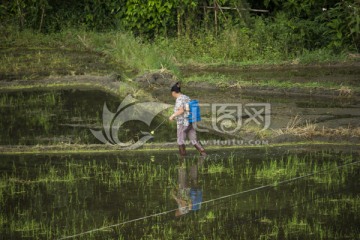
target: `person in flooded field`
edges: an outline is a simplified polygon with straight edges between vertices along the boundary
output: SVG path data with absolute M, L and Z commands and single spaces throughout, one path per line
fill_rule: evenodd
M 190 101 L 189 97 L 181 93 L 180 83 L 175 83 L 171 88 L 172 97 L 176 98 L 176 101 L 174 109 L 174 113 L 169 118 L 170 121 L 176 119 L 177 125 L 177 141 L 179 148 L 179 152 L 181 156 L 186 156 L 186 151 L 185 142 L 187 136 L 194 147 L 199 151 L 202 156 L 206 156 L 205 150 L 200 144 L 197 140 L 196 131 L 192 123 L 189 123 L 188 117 L 189 113 L 187 107 Z
M 181 163 L 178 169 L 178 186 L 172 192 L 172 196 L 175 200 L 179 208 L 175 211 L 175 216 L 181 216 L 190 212 L 191 211 L 195 211 L 200 210 L 202 201 L 202 190 L 198 182 L 198 169 L 203 163 L 204 158 L 200 157 L 198 160 L 197 164 L 194 164 L 189 167 L 187 167 L 182 164 Z

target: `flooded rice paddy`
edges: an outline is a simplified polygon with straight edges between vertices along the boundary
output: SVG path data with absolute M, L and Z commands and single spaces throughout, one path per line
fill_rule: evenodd
M 75 144 L 96 144 L 101 142 L 94 137 L 89 129 L 98 130 L 103 128 L 102 117 L 104 102 L 110 111 L 116 112 L 122 100 L 104 92 L 91 90 L 86 91 L 74 90 L 64 90 L 62 91 L 14 92 L 2 93 L 0 97 L 0 145 L 24 145 Z M 234 90 L 209 89 L 205 91 L 199 91 L 199 89 L 187 89 L 186 94 L 197 97 L 202 105 L 202 117 L 205 121 L 211 119 L 213 113 L 211 112 L 212 104 L 240 104 L 265 103 L 271 105 L 271 123 L 269 129 L 285 128 L 297 116 L 300 124 L 315 123 L 319 128 L 360 127 L 360 102 L 355 99 L 287 97 L 245 95 Z M 136 141 L 142 137 L 141 132 L 149 132 L 157 128 L 152 142 L 174 142 L 176 137 L 176 125 L 167 121 L 158 128 L 156 127 L 166 118 L 159 113 L 149 126 L 140 121 L 130 121 L 122 125 L 118 133 L 120 140 L 124 142 L 131 140 Z M 154 96 L 160 100 L 171 105 L 175 102 L 167 91 Z M 201 140 L 219 139 L 219 136 L 200 132 L 199 136 Z
M 359 192 L 360 154 L 358 146 L 338 146 L 334 143 L 329 145 L 294 145 L 290 147 L 274 147 L 266 146 L 250 148 L 208 148 L 208 158 L 199 158 L 190 147 L 186 159 L 180 159 L 176 151 L 167 149 L 88 154 L 84 153 L 28 154 L 0 153 L 0 239 L 360 239 L 360 196 Z M 59 91 L 4 92 L 0 96 L 0 146 L 11 146 L 100 144 L 89 129 L 102 130 L 102 116 L 104 102 L 112 112 L 116 112 L 122 100 L 100 91 L 63 90 Z M 360 103 L 358 98 L 328 98 L 250 94 L 246 95 L 237 89 L 223 89 L 219 87 L 204 90 L 185 88 L 184 92 L 190 96 L 196 96 L 203 104 L 222 103 L 271 103 L 271 129 L 285 128 L 294 116 L 300 116 L 303 122 L 317 123 L 319 127 L 360 127 Z M 298 82 L 308 79 L 315 82 L 324 80 L 329 77 L 337 84 L 341 78 L 350 86 L 357 85 L 358 70 L 351 74 L 337 71 L 316 72 L 318 77 L 294 70 L 267 76 L 270 82 L 273 78 Z M 149 126 L 141 122 L 133 121 L 123 125 L 118 132 L 121 141 L 141 138 L 140 133 L 155 129 L 165 117 L 158 115 Z M 176 125 L 166 122 L 155 131 L 153 142 L 163 143 L 175 141 Z M 266 78 L 263 72 L 249 73 L 239 76 L 230 72 L 224 78 L 245 78 L 251 82 Z M 175 103 L 166 90 L 156 89 L 151 93 L 156 99 L 169 104 Z M 200 140 L 219 139 L 219 136 L 199 133 Z M 202 113 L 204 119 L 212 117 L 207 108 Z M 211 78 L 216 79 L 215 73 Z
M 111 111 L 115 112 L 121 102 L 122 101 L 113 96 L 100 91 L 71 91 L 70 90 L 49 92 L 45 91 L 33 92 L 25 92 L 3 93 L 0 97 L 0 113 L 3 117 L 0 118 L 0 145 L 7 145 L 66 144 L 87 144 L 102 143 L 93 136 L 90 129 L 98 130 L 103 128 L 102 119 L 104 102 Z M 141 130 L 149 132 L 149 126 L 140 121 L 132 121 L 123 125 L 119 131 L 119 136 L 121 140 L 126 141 L 140 138 Z M 168 129 L 172 129 L 175 131 L 176 126 L 164 124 L 163 128 L 158 129 L 155 140 L 163 142 Z M 163 119 L 158 116 L 153 121 L 150 129 L 154 129 L 157 124 Z
M 204 159 L 190 153 L 186 159 L 179 159 L 175 152 L 146 152 L 109 154 L 75 155 L 0 155 L 1 184 L 0 189 L 0 231 L 3 239 L 115 239 L 360 239 L 360 197 L 359 193 L 360 161 L 359 150 L 350 148 L 329 148 L 309 147 L 299 149 L 299 148 L 261 148 L 225 151 L 217 150 L 209 151 L 209 157 Z

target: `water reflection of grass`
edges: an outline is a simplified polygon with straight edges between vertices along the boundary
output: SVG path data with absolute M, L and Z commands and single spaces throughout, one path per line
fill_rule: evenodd
M 359 233 L 354 230 L 342 231 L 338 222 L 347 221 L 352 228 L 360 215 L 360 198 L 350 191 L 343 190 L 347 182 L 357 178 L 355 165 L 335 170 L 339 165 L 355 161 L 351 154 L 335 154 L 324 152 L 302 154 L 264 155 L 259 162 L 240 155 L 220 156 L 209 159 L 199 171 L 202 180 L 205 196 L 218 197 L 228 192 L 232 193 L 279 181 L 312 172 L 323 171 L 318 175 L 314 175 L 301 181 L 262 190 L 216 202 L 203 205 L 200 211 L 196 211 L 189 215 L 177 219 L 167 216 L 159 216 L 115 228 L 107 228 L 79 238 L 82 239 L 105 239 L 109 238 L 124 239 L 132 238 L 153 239 L 167 239 L 200 238 L 204 236 L 215 239 L 232 239 L 236 236 L 242 239 L 272 239 L 285 238 L 324 239 L 357 237 Z M 0 212 L 0 231 L 10 238 L 42 238 L 53 239 L 123 222 L 132 219 L 171 209 L 173 205 L 165 203 L 171 201 L 170 190 L 175 184 L 178 174 L 178 165 L 175 159 L 164 159 L 160 165 L 157 161 L 146 160 L 102 159 L 101 155 L 91 160 L 79 160 L 68 158 L 64 161 L 53 161 L 38 162 L 36 166 L 29 164 L 21 165 L 17 162 L 13 162 L 8 173 L 2 175 L 0 183 L 0 201 L 1 209 L 7 209 Z M 182 167 L 190 166 L 196 161 L 188 158 Z
M 0 97 L 0 105 L 1 107 L 16 106 L 23 106 L 25 105 L 29 107 L 39 107 L 37 106 L 53 107 L 62 103 L 61 94 L 60 92 L 45 92 L 47 93 L 31 94 L 18 93 L 16 94 L 2 94 Z
M 39 91 L 35 92 L 27 92 L 5 93 L 0 96 L 0 105 L 1 113 L 7 117 L 0 119 L 0 126 L 3 130 L 1 137 L 1 144 L 6 145 L 29 145 L 44 144 L 51 145 L 65 143 L 91 143 L 96 140 L 88 129 L 95 126 L 101 126 L 101 103 L 97 111 L 91 101 L 83 97 L 83 93 L 60 91 L 46 92 Z

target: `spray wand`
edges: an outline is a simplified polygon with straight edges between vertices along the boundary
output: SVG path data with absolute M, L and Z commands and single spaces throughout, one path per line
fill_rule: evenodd
M 150 132 L 152 135 L 156 132 L 154 131 L 156 130 L 168 119 L 164 119 L 156 128 Z

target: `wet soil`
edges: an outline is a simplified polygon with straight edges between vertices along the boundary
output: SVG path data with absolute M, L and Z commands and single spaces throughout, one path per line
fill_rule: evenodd
M 0 145 L 0 152 L 2 155 L 33 154 L 48 154 L 46 155 L 55 154 L 53 155 L 62 154 L 80 154 L 78 153 L 87 154 L 118 153 L 124 153 L 133 151 L 125 150 L 114 145 L 94 144 L 58 144 L 54 145 L 38 145 L 34 146 L 28 145 Z M 328 149 L 341 148 L 354 150 L 359 149 L 359 143 L 348 143 L 340 142 L 336 143 L 326 142 L 316 142 L 312 141 L 304 142 L 300 141 L 291 143 L 290 142 L 276 143 L 265 145 L 226 145 L 228 144 L 220 145 L 214 144 L 210 140 L 207 146 L 207 152 L 210 154 L 218 149 L 225 151 L 229 151 L 243 149 L 251 149 L 268 148 L 273 150 L 277 148 L 282 150 L 291 149 L 295 153 L 295 149 L 299 151 L 310 151 L 311 148 L 316 152 L 319 148 Z M 168 152 L 176 153 L 178 146 L 175 142 L 166 142 L 162 143 L 148 143 L 135 151 L 152 152 L 153 151 L 157 153 L 162 152 Z M 187 147 L 187 155 L 190 159 L 194 156 L 199 156 L 195 148 Z
M 360 62 L 313 65 L 296 65 L 274 66 L 252 67 L 242 67 L 234 68 L 230 67 L 194 68 L 191 67 L 182 69 L 185 78 L 187 78 L 190 86 L 201 88 L 213 88 L 215 84 L 206 82 L 191 81 L 193 76 L 206 76 L 210 74 L 216 78 L 225 78 L 228 84 L 224 86 L 235 88 L 245 94 L 281 96 L 299 96 L 334 97 L 338 96 L 345 97 L 360 97 Z
M 118 72 L 124 72 L 124 68 L 119 64 L 113 62 L 103 54 L 89 51 L 77 51 L 65 49 L 49 49 L 15 48 L 0 48 L 0 62 L 2 66 L 0 68 L 0 80 L 3 81 L 26 80 L 39 80 L 47 78 L 51 76 L 63 76 L 94 75 L 109 75 L 109 73 Z
M 39 80 L 22 80 L 4 81 L 0 81 L 0 92 L 9 92 L 26 91 L 49 90 L 73 89 L 84 90 L 92 90 L 96 89 L 110 93 L 117 97 L 122 95 L 120 92 L 120 86 L 125 85 L 129 85 L 125 82 L 120 82 L 121 77 L 115 73 L 111 75 L 103 76 L 88 75 L 70 76 L 52 76 Z

